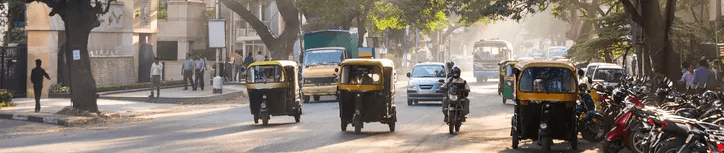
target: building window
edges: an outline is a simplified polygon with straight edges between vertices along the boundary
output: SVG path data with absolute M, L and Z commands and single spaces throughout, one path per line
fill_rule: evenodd
M 158 41 L 158 46 L 157 48 L 158 56 L 160 60 L 171 61 L 177 61 L 178 59 L 178 42 L 176 41 Z

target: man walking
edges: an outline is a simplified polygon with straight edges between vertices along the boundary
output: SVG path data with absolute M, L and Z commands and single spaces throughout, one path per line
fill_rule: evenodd
M 257 61 L 265 61 L 265 57 L 263 56 L 261 51 L 258 51 L 258 53 L 255 57 L 254 59 L 255 63 Z
M 154 89 L 155 87 L 157 91 L 156 94 L 157 96 L 155 97 L 160 97 L 160 85 L 161 73 L 163 70 L 163 65 L 159 62 L 159 58 L 157 57 L 156 57 L 154 62 L 151 67 L 151 78 L 152 84 L 151 89 L 151 93 L 149 96 L 149 97 L 153 97 L 154 93 Z
M 252 57 L 252 53 L 250 53 L 252 52 L 248 53 L 248 55 L 244 60 L 244 67 L 248 67 L 250 64 L 254 62 L 254 58 Z
M 195 64 L 196 64 L 196 79 L 195 83 L 203 92 L 204 88 L 204 73 L 207 69 L 207 68 L 205 64 L 206 60 L 201 53 L 199 53 Z
M 713 72 L 710 72 L 712 71 L 708 69 L 708 64 L 706 60 L 702 59 L 703 60 L 699 60 L 698 65 L 699 66 L 694 72 L 695 78 L 694 83 L 699 85 L 700 86 L 707 85 L 707 87 L 710 87 L 715 84 L 713 84 Z
M 193 91 L 196 91 L 196 87 L 193 78 L 192 80 L 193 72 L 195 64 L 191 57 L 190 53 L 188 53 L 186 54 L 186 58 L 183 62 L 182 67 L 182 72 L 184 83 L 184 89 L 182 90 L 188 90 L 188 86 L 186 86 L 190 83 L 192 87 Z
M 41 66 L 42 62 L 40 59 L 36 59 L 36 66 L 31 72 L 31 81 L 33 84 L 35 96 L 35 103 L 36 101 L 35 109 L 35 113 L 39 112 L 41 107 L 39 102 L 42 96 L 43 81 L 43 77 L 47 78 L 49 81 L 50 79 L 49 75 L 46 72 Z

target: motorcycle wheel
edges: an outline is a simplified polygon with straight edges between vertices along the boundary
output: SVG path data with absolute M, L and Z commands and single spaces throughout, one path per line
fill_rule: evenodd
M 601 150 L 602 153 L 617 153 L 624 147 L 620 146 L 622 147 L 617 146 L 619 142 L 617 141 L 615 142 L 609 141 L 608 140 L 603 142 Z
M 268 125 L 268 122 L 270 117 L 268 113 L 264 112 L 264 114 L 263 112 L 261 116 L 262 120 L 262 124 L 264 125 Z
M 462 123 L 459 123 L 455 124 L 455 132 L 459 132 L 460 128 Z
M 449 132 L 450 134 L 454 134 L 455 133 L 454 129 L 455 131 L 454 126 L 456 126 L 452 123 L 448 124 L 449 128 Z
M 592 120 L 584 122 L 583 124 L 586 124 L 582 127 L 586 129 L 584 129 L 580 132 L 584 140 L 588 141 L 589 142 L 596 143 L 602 141 L 605 136 L 606 133 L 602 124 L 603 120 L 603 117 L 597 115 L 595 123 L 593 120 Z
M 662 145 L 657 151 L 657 153 L 677 153 L 683 144 L 681 144 L 681 142 L 676 139 L 669 139 L 662 143 Z
M 637 131 L 633 131 L 636 132 L 632 134 L 631 140 L 632 150 L 639 153 L 644 153 L 645 151 L 645 147 L 647 147 L 644 143 L 646 135 L 649 134 L 644 131 L 639 130 Z

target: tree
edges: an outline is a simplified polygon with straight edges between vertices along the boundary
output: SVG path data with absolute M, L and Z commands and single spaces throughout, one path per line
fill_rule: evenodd
M 38 2 L 43 3 L 52 9 L 49 15 L 52 16 L 56 15 L 60 16 L 64 23 L 65 30 L 67 34 L 66 42 L 61 50 L 65 50 L 66 55 L 66 59 L 69 69 L 71 95 L 71 99 L 74 108 L 94 112 L 99 112 L 96 101 L 98 97 L 96 93 L 96 84 L 91 72 L 90 61 L 88 51 L 88 40 L 91 30 L 102 25 L 98 17 L 103 14 L 107 13 L 111 4 L 116 0 L 109 0 L 105 8 L 103 8 L 103 3 L 97 0 L 93 2 L 90 0 L 26 0 L 25 3 Z M 78 50 L 80 54 L 80 60 L 73 60 L 72 50 Z
M 298 15 L 299 15 L 299 6 L 295 4 L 293 0 L 276 0 L 276 5 L 284 22 L 284 31 L 278 36 L 274 36 L 266 25 L 245 6 L 252 4 L 269 3 L 263 0 L 220 0 L 224 5 L 244 19 L 257 33 L 266 46 L 271 52 L 271 57 L 274 59 L 286 59 L 293 50 L 293 46 L 294 42 L 298 37 L 300 30 L 299 26 L 300 22 Z
M 630 33 L 630 27 L 626 26 L 629 22 L 626 14 L 622 11 L 618 11 L 608 16 L 597 19 L 593 22 L 599 22 L 601 27 L 597 28 L 592 35 L 596 36 L 592 38 L 582 37 L 576 41 L 578 42 L 568 51 L 569 57 L 570 55 L 574 61 L 589 61 L 592 59 L 603 59 L 605 62 L 612 63 L 614 59 L 623 55 L 627 51 L 632 51 L 633 47 L 630 43 L 630 39 L 626 38 Z

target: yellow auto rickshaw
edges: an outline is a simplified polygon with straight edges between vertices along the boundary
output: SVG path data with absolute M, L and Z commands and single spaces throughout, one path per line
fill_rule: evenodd
M 508 61 L 503 64 L 502 65 L 501 71 L 503 71 L 503 74 L 499 77 L 501 77 L 501 80 L 499 84 L 499 89 L 502 94 L 502 101 L 504 105 L 508 99 L 514 99 L 514 95 L 515 90 L 514 89 L 515 81 L 515 77 L 512 72 L 513 69 L 517 61 Z
M 498 93 L 500 95 L 502 95 L 504 84 L 504 80 L 506 64 L 507 63 L 512 61 L 505 60 L 498 63 L 499 69 L 499 76 Z
M 529 139 L 536 141 L 538 145 L 542 146 L 545 152 L 549 152 L 554 139 L 565 140 L 570 142 L 572 150 L 577 150 L 577 137 L 578 133 L 576 127 L 576 112 L 575 108 L 578 95 L 576 70 L 573 65 L 567 62 L 535 61 L 519 61 L 513 70 L 516 80 L 515 89 L 516 95 L 515 99 L 514 114 L 512 121 L 511 135 L 512 137 L 512 148 L 517 149 L 520 140 Z
M 263 125 L 267 125 L 270 116 L 281 116 L 283 115 L 294 116 L 296 122 L 300 122 L 300 117 L 302 113 L 302 104 L 300 98 L 300 89 L 298 83 L 298 70 L 297 63 L 293 61 L 283 61 L 267 61 L 255 62 L 249 65 L 246 70 L 246 85 L 250 101 L 249 108 L 256 124 L 261 118 Z
M 345 131 L 348 124 L 354 125 L 356 134 L 360 134 L 364 122 L 380 122 L 384 124 L 388 124 L 390 131 L 394 131 L 396 119 L 396 107 L 394 99 L 396 74 L 393 62 L 387 59 L 347 59 L 340 64 L 339 68 L 335 69 L 338 74 L 337 85 L 338 83 L 339 107 L 341 122 L 341 130 Z

